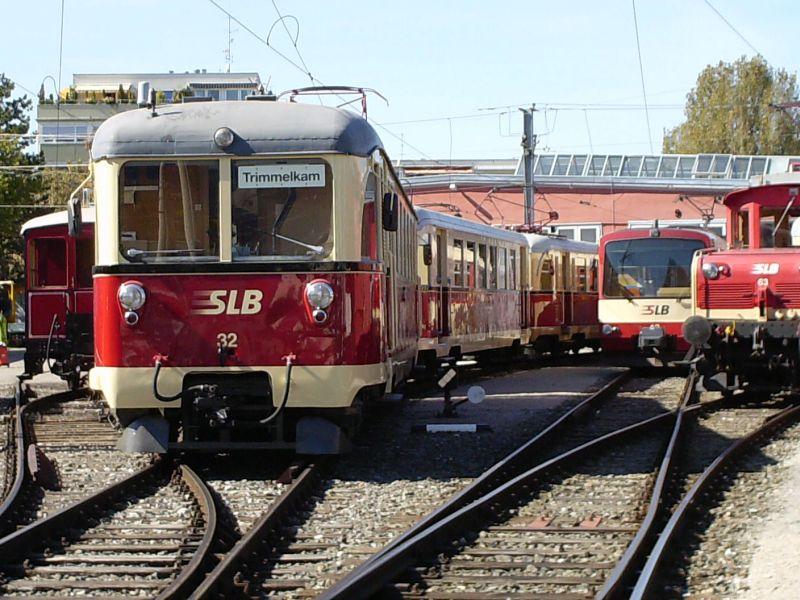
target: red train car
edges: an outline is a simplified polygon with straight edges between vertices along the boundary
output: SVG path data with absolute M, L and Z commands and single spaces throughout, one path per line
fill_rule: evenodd
M 80 384 L 81 374 L 88 371 L 93 361 L 93 334 L 92 313 L 93 309 L 92 270 L 94 262 L 94 208 L 83 209 L 83 224 L 78 236 L 69 236 L 66 210 L 34 218 L 23 225 L 21 233 L 24 238 L 26 273 L 25 371 L 22 378 L 29 378 L 43 371 L 43 364 L 48 364 L 50 371 L 64 378 L 73 389 Z
M 709 389 L 732 390 L 757 373 L 760 381 L 797 387 L 800 383 L 800 203 L 800 176 L 787 174 L 779 182 L 733 191 L 723 200 L 728 212 L 728 242 L 732 249 L 701 252 L 696 256 L 692 266 L 692 287 L 693 315 L 684 322 L 684 335 L 702 352 L 697 364 Z
M 683 322 L 692 314 L 691 291 L 691 265 L 695 252 L 708 249 L 722 249 L 726 247 L 725 241 L 714 233 L 701 229 L 673 228 L 659 228 L 657 222 L 653 228 L 623 230 L 603 236 L 600 242 L 600 295 L 598 309 L 603 338 L 603 351 L 643 357 L 654 364 L 665 365 L 684 358 L 690 346 L 680 333 Z
M 105 401 L 124 428 L 121 445 L 126 450 L 291 448 L 308 453 L 333 453 L 343 450 L 366 402 L 389 391 L 406 377 L 416 361 L 416 218 L 374 129 L 366 120 L 347 111 L 309 104 L 270 101 L 265 97 L 239 102 L 194 103 L 130 111 L 110 118 L 97 130 L 92 148 L 98 215 L 94 310 L 96 335 L 95 366 L 90 373 L 90 388 Z

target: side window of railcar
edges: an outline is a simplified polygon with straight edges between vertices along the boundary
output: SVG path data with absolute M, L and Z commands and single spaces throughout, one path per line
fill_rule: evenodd
M 489 282 L 488 289 L 497 289 L 497 248 L 494 246 L 489 246 Z
M 576 291 L 584 292 L 588 290 L 588 276 L 585 258 L 575 258 L 576 278 Z
M 333 190 L 332 172 L 329 165 L 319 160 L 299 159 L 291 161 L 235 161 L 232 166 L 232 209 L 233 260 L 258 260 L 264 258 L 283 258 L 287 257 L 315 260 L 328 256 L 333 248 L 332 230 Z
M 464 281 L 462 269 L 463 261 L 463 241 L 455 238 L 453 241 L 452 253 L 453 279 L 453 285 L 456 287 L 464 287 Z
M 507 281 L 506 277 L 507 267 L 507 248 L 499 248 L 498 251 L 499 254 L 498 259 L 498 289 L 507 289 Z
M 589 290 L 592 292 L 598 292 L 598 259 L 592 259 L 589 277 Z
M 423 233 L 417 233 L 417 269 L 419 280 L 422 285 L 433 285 L 432 277 L 431 276 L 433 269 L 429 266 L 425 264 L 425 249 L 426 247 L 430 248 L 430 235 Z
M 509 254 L 510 258 L 509 271 L 509 289 L 517 289 L 517 260 L 516 249 L 511 249 Z
M 62 238 L 41 238 L 33 241 L 33 260 L 31 264 L 31 280 L 35 287 L 62 287 L 67 285 L 67 276 L 66 241 Z
M 466 244 L 465 261 L 466 283 L 466 287 L 472 288 L 476 288 L 475 273 L 475 266 L 476 246 L 475 242 L 467 241 Z
M 76 240 L 76 286 L 83 288 L 92 287 L 92 269 L 94 262 L 94 243 L 93 239 L 81 239 Z
M 541 275 L 540 279 L 541 283 L 541 290 L 546 291 L 553 290 L 554 262 L 552 256 L 546 255 L 541 262 Z
M 478 248 L 477 265 L 477 287 L 484 289 L 487 287 L 487 246 L 484 244 L 479 244 Z
M 377 187 L 377 179 L 374 173 L 370 173 L 367 178 L 365 189 L 362 213 L 361 246 L 361 252 L 362 260 L 377 260 L 378 254 L 376 209 Z
M 207 260 L 219 256 L 218 222 L 219 212 L 219 167 L 217 161 L 165 161 L 161 162 L 129 162 L 122 169 L 119 194 L 120 251 L 128 261 L 176 261 Z

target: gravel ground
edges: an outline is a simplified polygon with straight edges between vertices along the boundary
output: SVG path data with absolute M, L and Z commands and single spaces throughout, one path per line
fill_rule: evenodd
M 756 551 L 760 532 L 765 532 L 770 516 L 776 514 L 775 492 L 790 481 L 792 460 L 797 470 L 800 448 L 800 425 L 795 425 L 756 450 L 747 453 L 735 466 L 736 473 L 724 476 L 726 488 L 718 494 L 716 504 L 710 509 L 705 509 L 696 524 L 696 533 L 685 550 L 692 553 L 688 565 L 672 572 L 679 580 L 669 593 L 663 589 L 664 597 L 679 596 L 698 598 L 718 597 L 729 598 L 743 596 L 754 598 L 773 597 L 765 588 L 776 583 L 762 577 L 759 587 L 747 592 L 752 581 L 748 579 L 749 566 Z M 783 564 L 797 575 L 797 563 L 786 560 Z M 797 537 L 784 537 L 788 545 L 796 545 Z M 787 497 L 796 508 L 796 490 Z M 796 588 L 786 597 L 797 598 Z M 778 552 L 783 553 L 786 546 L 782 546 Z M 783 530 L 783 535 L 788 536 L 790 532 Z
M 479 382 L 486 389 L 487 399 L 479 406 L 465 404 L 458 408 L 460 417 L 449 422 L 484 424 L 492 431 L 473 433 L 418 433 L 414 431 L 427 423 L 444 422 L 436 416 L 443 405 L 439 397 L 412 400 L 404 406 L 385 408 L 369 422 L 354 451 L 337 462 L 330 476 L 323 481 L 316 494 L 288 527 L 287 547 L 271 556 L 273 562 L 267 574 L 273 587 L 266 589 L 287 598 L 302 595 L 301 588 L 319 589 L 328 586 L 452 495 L 551 421 L 570 404 L 577 402 L 619 372 L 605 368 L 578 367 L 558 367 L 545 370 L 528 370 Z M 294 592 L 280 588 L 281 581 L 302 581 Z M 465 387 L 454 390 L 455 398 L 466 395 Z

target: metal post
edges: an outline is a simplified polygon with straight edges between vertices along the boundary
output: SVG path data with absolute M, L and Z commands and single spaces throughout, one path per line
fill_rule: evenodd
M 524 217 L 526 225 L 533 225 L 534 221 L 534 183 L 533 178 L 536 138 L 533 132 L 533 113 L 536 109 L 534 104 L 531 108 L 525 109 L 520 109 L 523 114 L 523 132 L 522 141 L 525 183 L 524 190 L 524 198 L 525 212 Z

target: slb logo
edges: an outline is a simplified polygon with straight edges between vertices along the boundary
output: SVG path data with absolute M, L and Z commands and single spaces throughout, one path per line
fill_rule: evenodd
M 776 275 L 779 271 L 780 265 L 777 263 L 754 263 L 751 273 L 755 275 Z
M 651 304 L 642 306 L 641 315 L 659 315 L 661 316 L 669 314 L 670 306 L 668 305 L 662 305 Z
M 251 315 L 259 313 L 262 309 L 263 292 L 259 290 L 244 290 L 241 297 L 241 302 L 239 302 L 239 290 L 202 290 L 194 292 L 192 300 L 191 311 L 193 315 L 218 315 L 222 314 L 233 315 Z

